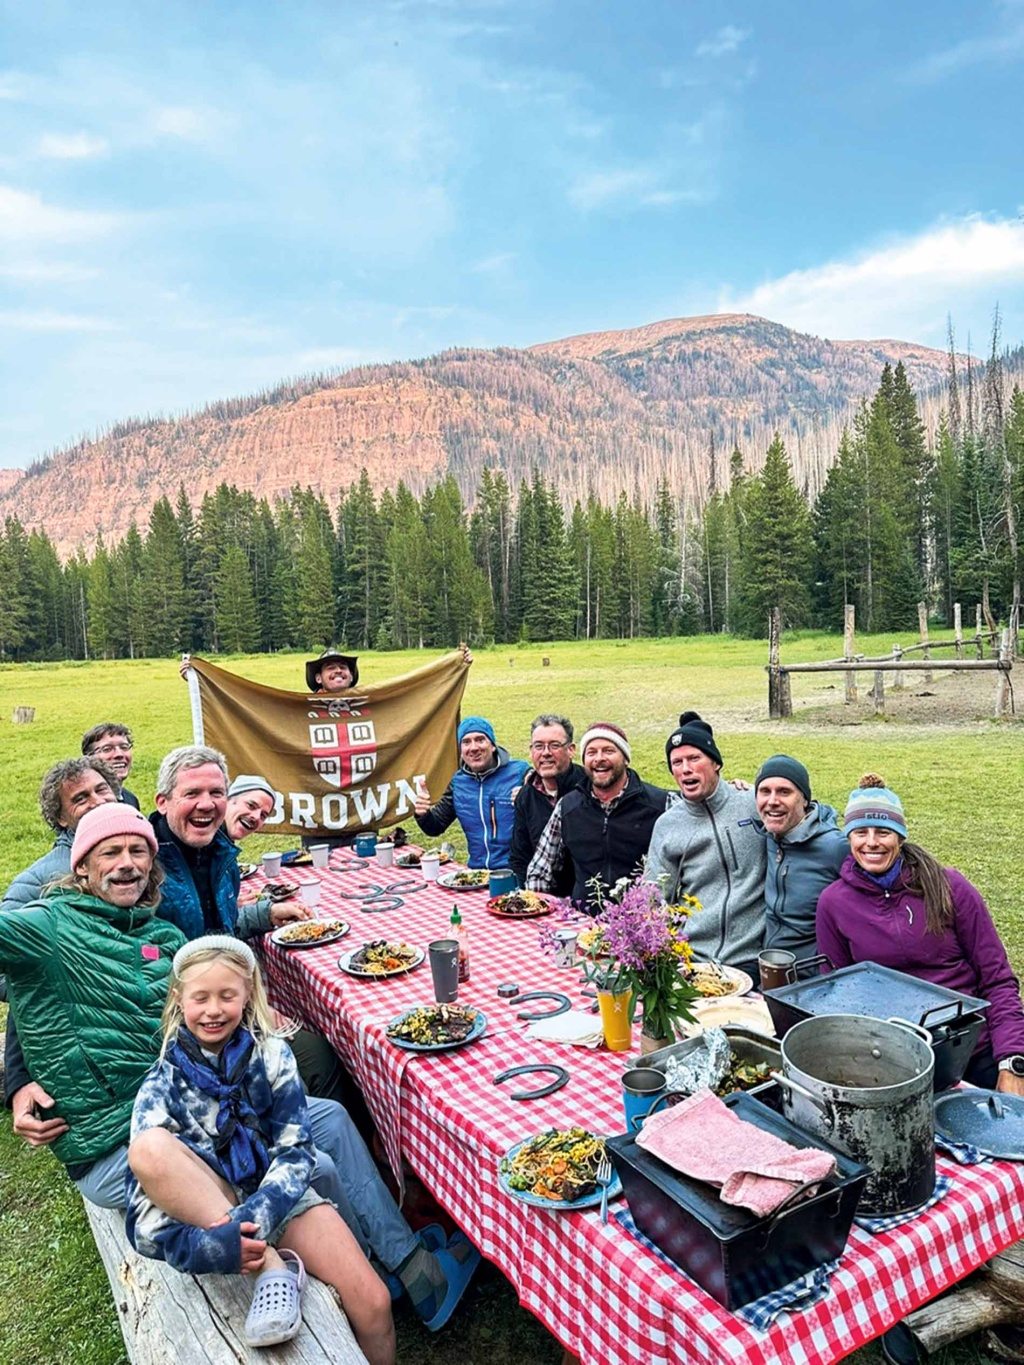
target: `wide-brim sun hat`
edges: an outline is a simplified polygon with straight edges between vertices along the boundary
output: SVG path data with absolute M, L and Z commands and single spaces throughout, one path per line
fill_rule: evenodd
M 327 662 L 337 662 L 347 666 L 352 674 L 352 688 L 358 684 L 359 675 L 358 668 L 358 657 L 344 654 L 332 648 L 324 651 L 318 658 L 306 661 L 305 672 L 307 687 L 310 692 L 316 692 L 318 686 L 316 676 Z

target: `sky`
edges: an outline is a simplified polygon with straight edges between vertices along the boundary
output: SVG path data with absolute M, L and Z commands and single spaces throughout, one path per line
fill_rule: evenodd
M 368 361 L 415 358 L 452 346 L 516 346 L 680 316 L 743 310 L 830 339 L 897 338 L 944 348 L 950 316 L 959 348 L 987 354 L 997 305 L 1006 345 L 1024 342 L 1024 0 L 849 0 L 840 6 L 806 0 L 324 0 L 89 0 L 0 0 L 0 467 L 17 467 L 127 417 L 180 412 L 294 376 Z

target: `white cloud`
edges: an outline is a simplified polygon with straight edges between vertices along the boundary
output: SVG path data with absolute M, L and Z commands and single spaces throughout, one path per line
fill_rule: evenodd
M 512 252 L 499 252 L 473 263 L 469 268 L 472 273 L 488 275 L 499 275 L 507 273 L 508 269 L 518 257 L 518 253 Z
M 65 160 L 77 160 L 90 159 L 105 155 L 110 148 L 106 139 L 84 132 L 71 134 L 45 134 L 40 137 L 36 150 L 38 156 L 50 159 Z
M 37 332 L 78 332 L 107 333 L 120 330 L 118 324 L 103 318 L 80 314 L 62 313 L 46 310 L 12 310 L 0 312 L 0 329 Z
M 709 38 L 702 41 L 695 50 L 695 56 L 717 58 L 734 53 L 749 36 L 752 30 L 742 29 L 732 24 L 727 24 L 719 29 L 716 33 Z
M 582 172 L 575 177 L 568 189 L 569 202 L 584 213 L 613 206 L 631 207 L 663 207 L 682 202 L 697 203 L 707 202 L 711 193 L 695 189 L 675 188 L 664 183 L 665 174 L 654 167 L 640 166 Z
M 1008 3 L 1003 6 L 1001 27 L 993 33 L 964 40 L 946 49 L 929 54 L 910 68 L 906 76 L 911 82 L 925 84 L 936 82 L 969 67 L 985 64 L 1004 64 L 1011 63 L 1024 56 L 1024 19 L 1019 5 Z
M 925 337 L 941 345 L 947 313 L 967 312 L 984 317 L 1004 292 L 1024 285 L 1024 221 L 972 216 L 958 221 L 940 223 L 912 237 L 897 239 L 881 247 L 804 270 L 795 271 L 743 293 L 723 292 L 715 311 L 756 313 L 797 329 L 838 338 Z
M 39 195 L 0 184 L 0 240 L 23 241 L 30 245 L 45 241 L 73 241 L 105 235 L 115 228 L 121 220 L 116 214 L 64 208 L 45 203 Z
M 166 106 L 156 111 L 153 117 L 153 127 L 159 135 L 175 137 L 185 141 L 202 142 L 208 138 L 213 120 L 209 111 L 183 106 Z
M 79 283 L 96 278 L 100 272 L 96 269 L 58 262 L 45 262 L 29 260 L 20 263 L 0 265 L 0 279 L 5 279 L 21 285 L 59 283 Z

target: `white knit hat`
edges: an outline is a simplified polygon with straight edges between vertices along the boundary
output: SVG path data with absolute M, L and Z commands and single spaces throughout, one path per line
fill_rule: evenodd
M 629 743 L 625 732 L 619 727 L 609 722 L 595 722 L 586 731 L 582 737 L 580 744 L 581 758 L 585 757 L 587 747 L 590 742 L 599 739 L 610 742 L 622 752 L 628 763 L 632 761 Z
M 174 977 L 179 978 L 193 957 L 208 951 L 233 952 L 245 960 L 250 977 L 254 972 L 256 967 L 256 958 L 251 948 L 243 941 L 230 935 L 214 934 L 199 937 L 183 945 L 176 953 L 173 960 Z

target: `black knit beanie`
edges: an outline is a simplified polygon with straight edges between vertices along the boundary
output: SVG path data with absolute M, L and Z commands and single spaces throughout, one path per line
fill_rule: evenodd
M 671 734 L 666 743 L 666 758 L 671 772 L 671 755 L 673 750 L 682 746 L 691 746 L 701 751 L 721 768 L 723 764 L 723 759 L 714 740 L 712 727 L 695 712 L 687 711 L 680 715 L 678 728 Z
M 812 801 L 811 786 L 808 769 L 794 757 L 779 754 L 772 756 L 762 764 L 755 778 L 755 793 L 761 782 L 771 777 L 777 777 L 789 782 L 801 792 L 808 802 Z

